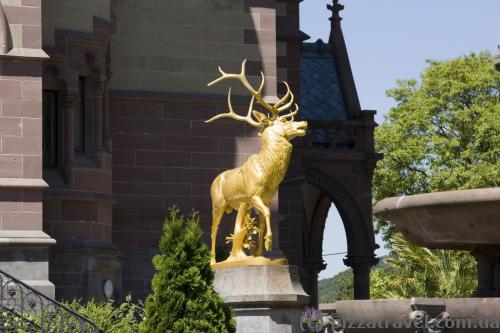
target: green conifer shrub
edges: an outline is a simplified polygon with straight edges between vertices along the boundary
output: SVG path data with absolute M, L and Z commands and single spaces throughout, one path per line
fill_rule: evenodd
M 180 215 L 178 209 L 173 208 L 164 225 L 163 232 L 160 242 L 160 253 L 153 258 L 153 262 L 156 272 L 152 282 L 153 292 L 146 298 L 146 319 L 141 323 L 140 332 L 147 333 L 229 333 L 235 331 L 235 324 L 231 309 L 225 306 L 222 300 L 214 290 L 212 285 L 214 274 L 210 267 L 210 253 L 208 248 L 202 240 L 202 232 L 198 224 L 199 219 L 197 215 L 186 216 Z

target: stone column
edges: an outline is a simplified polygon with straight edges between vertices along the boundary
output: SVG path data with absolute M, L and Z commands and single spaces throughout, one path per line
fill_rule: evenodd
M 74 149 L 74 134 L 75 110 L 78 106 L 77 105 L 79 98 L 77 95 L 65 95 L 64 98 L 64 102 L 65 126 L 65 147 L 64 145 L 65 153 L 65 164 L 70 165 L 73 161 L 75 156 Z
M 494 282 L 494 286 L 495 290 L 494 297 L 499 297 L 500 295 L 500 256 L 496 256 L 495 259 L 494 277 L 493 275 Z
M 352 268 L 353 272 L 354 282 L 354 299 L 370 299 L 370 271 L 372 266 L 376 264 L 378 260 L 372 256 L 349 256 L 344 260 L 344 264 Z
M 326 265 L 321 258 L 318 260 L 311 261 L 307 260 L 304 261 L 304 268 L 309 275 L 309 289 L 310 301 L 309 305 L 312 307 L 318 308 L 319 299 L 318 290 L 318 276 L 320 272 L 326 268 Z
M 109 102 L 110 96 L 109 92 L 110 88 L 110 82 L 112 77 L 111 66 L 111 58 L 110 45 L 108 42 L 108 47 L 106 53 L 106 78 L 104 93 L 104 103 L 103 118 L 104 124 L 103 135 L 104 147 L 107 151 L 111 153 L 112 148 L 111 144 L 110 119 L 110 107 Z
M 3 1 L 4 23 L 0 25 L 0 33 L 5 37 L 6 22 L 8 23 L 12 47 L 7 54 L 0 54 L 0 102 L 2 106 L 2 113 L 0 119 L 0 269 L 36 288 L 49 296 L 54 296 L 54 286 L 48 279 L 48 247 L 56 241 L 43 232 L 42 217 L 42 192 L 48 185 L 42 178 L 42 69 L 41 62 L 48 57 L 41 48 L 41 1 Z
M 104 126 L 103 121 L 103 109 L 104 93 L 106 84 L 106 80 L 98 80 L 95 85 L 95 133 L 96 151 L 103 151 L 103 130 Z
M 493 257 L 481 251 L 476 251 L 472 253 L 475 258 L 477 262 L 478 284 L 476 290 L 473 295 L 475 297 L 490 297 L 495 296 L 495 283 L 494 279 L 495 275 L 495 267 L 496 261 Z
M 103 141 L 104 149 L 105 149 L 109 152 L 111 152 L 111 141 L 109 117 L 109 80 L 108 80 L 105 85 L 104 94 L 104 98 L 103 119 Z

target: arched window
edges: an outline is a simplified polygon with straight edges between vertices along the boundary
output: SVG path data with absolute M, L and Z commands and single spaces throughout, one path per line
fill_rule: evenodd
M 63 156 L 63 148 L 61 140 L 62 132 L 60 112 L 61 98 L 61 93 L 64 88 L 64 82 L 60 79 L 57 67 L 53 65 L 48 65 L 44 67 L 43 76 L 42 109 L 42 126 L 43 130 L 42 137 L 42 146 L 43 166 L 47 168 L 58 168 L 62 162 Z
M 56 167 L 58 162 L 58 119 L 57 115 L 58 105 L 58 97 L 57 99 L 58 92 L 55 90 L 43 90 L 43 140 L 42 138 L 43 146 L 43 165 L 46 167 Z
M 79 85 L 78 89 L 79 91 L 79 102 L 75 112 L 74 121 L 75 119 L 74 128 L 74 148 L 75 152 L 81 153 L 85 151 L 85 104 L 86 96 L 85 85 L 86 81 L 85 77 L 79 75 Z
M 74 122 L 73 126 L 74 152 L 81 155 L 85 155 L 88 157 L 95 152 L 96 147 L 97 123 L 98 111 L 95 104 L 96 98 L 95 83 L 98 79 L 100 74 L 99 68 L 95 63 L 95 56 L 91 51 L 85 53 L 83 62 L 80 65 L 78 76 L 78 103 L 74 111 Z

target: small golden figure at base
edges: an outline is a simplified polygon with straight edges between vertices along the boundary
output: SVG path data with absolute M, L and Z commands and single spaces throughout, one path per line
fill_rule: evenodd
M 239 121 L 243 121 L 252 126 L 261 129 L 262 146 L 260 152 L 249 157 L 243 165 L 237 168 L 225 171 L 218 175 L 213 182 L 211 188 L 212 207 L 211 258 L 211 267 L 216 268 L 246 265 L 287 265 L 287 259 L 271 259 L 263 257 L 265 247 L 265 251 L 272 251 L 272 239 L 270 203 L 286 173 L 289 163 L 293 147 L 290 142 L 293 138 L 305 136 L 307 128 L 307 121 L 293 121 L 300 108 L 294 101 L 294 96 L 286 82 L 287 92 L 280 100 L 273 104 L 267 103 L 262 96 L 265 80 L 261 71 L 262 80 L 258 90 L 254 88 L 247 79 L 245 72 L 246 59 L 242 64 L 241 72 L 237 74 L 226 73 L 219 67 L 220 77 L 207 85 L 211 86 L 227 79 L 234 79 L 240 82 L 252 95 L 247 115 L 242 116 L 235 113 L 231 103 L 231 88 L 228 94 L 228 102 L 229 112 L 217 115 L 206 121 L 208 123 L 223 118 L 229 118 Z M 226 239 L 232 243 L 232 249 L 228 258 L 224 262 L 216 263 L 215 257 L 216 241 L 219 224 L 224 213 L 231 213 L 233 209 L 237 211 L 234 233 Z M 253 255 L 249 255 L 244 251 L 253 249 L 253 235 L 259 237 Z M 258 228 L 254 223 L 254 219 L 250 216 L 255 208 L 259 217 Z M 264 109 L 264 113 L 254 110 L 255 100 Z M 289 112 L 282 115 L 285 111 Z

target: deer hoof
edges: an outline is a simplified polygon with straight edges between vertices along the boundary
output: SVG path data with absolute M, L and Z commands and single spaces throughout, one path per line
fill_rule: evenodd
M 272 234 L 267 234 L 265 237 L 265 247 L 266 251 L 270 252 L 272 248 Z

